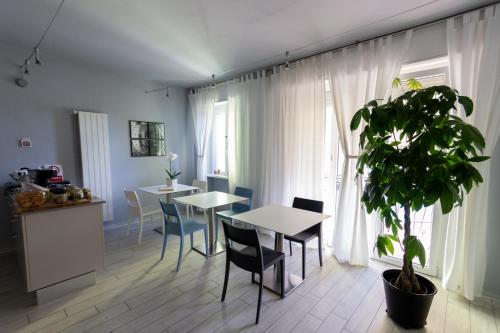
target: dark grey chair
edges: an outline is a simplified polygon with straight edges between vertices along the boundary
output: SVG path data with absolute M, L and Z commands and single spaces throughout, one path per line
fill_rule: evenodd
M 261 246 L 257 231 L 253 229 L 244 229 L 235 227 L 228 223 L 223 222 L 223 226 L 226 243 L 226 262 L 225 273 L 222 296 L 222 303 L 225 299 L 229 275 L 230 266 L 230 262 L 243 269 L 252 273 L 252 284 L 256 273 L 259 274 L 259 293 L 257 306 L 256 325 L 259 321 L 263 283 L 263 273 L 266 269 L 279 263 L 281 272 L 281 281 L 284 281 L 284 276 L 285 254 L 265 247 Z M 234 242 L 246 246 L 240 250 L 233 247 Z M 281 285 L 281 298 L 284 298 L 284 282 Z
M 292 242 L 300 243 L 302 246 L 302 278 L 305 279 L 306 271 L 306 243 L 311 240 L 317 237 L 318 239 L 318 244 L 319 258 L 320 266 L 322 266 L 322 235 L 321 231 L 322 227 L 322 223 L 320 221 L 318 224 L 311 227 L 305 230 L 298 234 L 291 236 L 284 235 L 284 239 L 289 240 L 290 255 L 292 255 Z M 324 205 L 322 201 L 301 198 L 295 197 L 293 203 L 292 207 L 300 209 L 307 210 L 319 213 L 323 213 L 323 207 Z

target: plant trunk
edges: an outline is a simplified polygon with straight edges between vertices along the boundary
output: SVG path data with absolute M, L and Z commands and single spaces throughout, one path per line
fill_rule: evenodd
M 408 260 L 406 249 L 406 244 L 411 234 L 410 206 L 407 202 L 404 206 L 404 238 L 403 242 L 404 250 L 403 263 L 403 267 L 401 273 L 396 281 L 396 287 L 404 290 L 408 292 L 418 293 L 422 293 L 422 289 L 415 274 L 411 260 Z

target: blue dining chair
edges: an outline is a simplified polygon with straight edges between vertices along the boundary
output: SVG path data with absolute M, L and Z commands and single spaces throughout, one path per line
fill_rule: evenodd
M 179 271 L 183 259 L 184 239 L 184 235 L 190 234 L 190 239 L 191 249 L 193 249 L 193 233 L 200 230 L 204 230 L 205 246 L 206 256 L 208 259 L 208 225 L 192 219 L 184 220 L 181 217 L 175 204 L 166 203 L 160 200 L 160 204 L 163 212 L 164 226 L 163 244 L 160 261 L 164 258 L 165 250 L 166 252 L 168 234 L 180 236 L 180 245 L 178 262 L 176 271 Z
M 244 197 L 248 199 L 245 203 L 239 202 L 231 204 L 231 210 L 220 211 L 216 213 L 215 229 L 216 237 L 215 237 L 218 242 L 219 219 L 228 221 L 232 226 L 233 222 L 232 216 L 251 210 L 252 206 L 254 190 L 249 188 L 240 187 L 236 187 L 233 195 Z

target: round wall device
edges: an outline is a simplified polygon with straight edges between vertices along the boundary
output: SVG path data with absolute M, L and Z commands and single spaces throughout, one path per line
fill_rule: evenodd
M 28 86 L 28 81 L 26 79 L 22 78 L 17 78 L 16 77 L 15 82 L 19 87 L 23 87 L 24 88 Z

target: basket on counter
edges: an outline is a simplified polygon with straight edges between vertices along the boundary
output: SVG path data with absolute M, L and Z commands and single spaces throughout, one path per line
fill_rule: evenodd
M 24 192 L 20 192 L 16 194 L 16 201 L 19 206 L 20 207 L 24 209 L 29 208 L 36 207 L 40 207 L 44 205 L 47 201 L 47 196 L 46 192 L 38 191 L 26 191 Z

